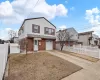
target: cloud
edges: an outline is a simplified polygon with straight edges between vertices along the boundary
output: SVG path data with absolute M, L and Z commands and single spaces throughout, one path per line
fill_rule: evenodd
M 59 25 L 57 32 L 59 30 L 63 30 L 67 28 L 66 25 L 61 25 L 60 27 Z
M 95 26 L 97 27 L 93 27 L 90 29 L 88 30 L 94 31 L 94 34 L 97 34 L 100 38 L 100 26 Z
M 85 18 L 87 21 L 88 19 L 88 21 L 91 25 L 92 26 L 91 29 L 88 30 L 93 30 L 95 34 L 100 35 L 100 11 L 97 7 L 89 10 L 86 10 L 85 16 L 86 14 Z
M 75 7 L 71 7 L 70 9 L 71 11 L 75 10 Z
M 5 31 L 9 31 L 13 29 L 10 28 L 5 28 Z
M 13 11 L 12 6 L 9 1 L 4 1 L 6 2 L 2 2 L 0 5 L 0 18 L 4 17 L 8 17 L 12 15 Z
M 100 24 L 100 11 L 97 7 L 95 8 L 94 8 L 90 10 L 86 10 L 86 17 L 85 17 L 89 22 L 90 23 L 93 25 L 95 25 Z
M 25 18 L 32 17 L 38 17 L 43 16 L 47 18 L 48 19 L 53 19 L 57 16 L 66 16 L 68 12 L 68 9 L 62 4 L 57 4 L 59 5 L 53 4 L 55 5 L 49 5 L 48 2 L 47 4 L 45 0 L 40 0 L 35 7 L 36 8 L 33 8 L 37 1 L 38 0 L 28 0 L 30 1 L 26 0 L 14 0 L 11 2 L 7 1 L 3 2 L 0 3 L 0 19 L 1 19 L 3 23 L 21 23 Z

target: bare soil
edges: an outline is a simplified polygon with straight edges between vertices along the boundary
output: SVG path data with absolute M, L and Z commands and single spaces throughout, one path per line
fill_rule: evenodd
M 82 69 L 81 67 L 74 64 L 68 61 L 62 59 L 58 57 L 52 55 L 46 52 L 37 52 L 39 53 L 29 54 L 13 54 L 9 56 L 9 62 L 8 75 L 7 80 L 60 80 L 65 77 L 66 77 L 75 72 Z

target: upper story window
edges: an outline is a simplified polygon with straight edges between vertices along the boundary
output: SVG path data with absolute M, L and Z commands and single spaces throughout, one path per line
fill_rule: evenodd
M 49 28 L 45 27 L 45 34 L 49 34 Z
M 45 27 L 44 32 L 46 34 L 51 35 L 55 35 L 55 30 L 51 28 Z
M 40 26 L 38 25 L 32 24 L 32 32 L 36 33 L 40 33 Z
M 54 35 L 55 35 L 55 29 L 52 29 L 52 30 L 51 34 Z

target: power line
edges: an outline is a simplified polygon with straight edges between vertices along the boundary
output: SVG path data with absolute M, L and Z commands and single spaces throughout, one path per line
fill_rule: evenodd
M 35 8 L 39 1 L 40 0 L 37 0 L 36 4 L 33 6 L 33 10 Z M 31 11 L 27 17 L 28 19 L 28 17 L 31 13 Z M 27 0 L 26 0 L 25 5 L 27 4 Z M 17 14 L 18 12 L 14 10 Z M 15 16 L 15 18 L 16 18 L 16 17 Z
M 84 30 L 89 29 L 93 27 L 95 27 L 95 25 L 94 25 L 86 25 L 82 26 L 78 28 L 75 29 L 79 30 Z M 100 24 L 97 24 L 96 26 L 100 25 Z M 74 26 L 74 28 L 75 28 L 75 27 Z
M 36 3 L 33 7 L 33 11 L 34 9 L 38 3 L 40 1 L 38 0 L 37 1 Z M 29 18 L 29 15 L 33 12 L 30 12 L 28 16 Z

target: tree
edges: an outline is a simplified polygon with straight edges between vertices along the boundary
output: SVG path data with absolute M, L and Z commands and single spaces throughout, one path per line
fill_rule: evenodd
M 0 39 L 0 44 L 4 44 L 4 40 Z
M 0 43 L 1 45 L 2 41 L 0 38 Z
M 62 51 L 64 46 L 68 40 L 69 43 L 71 39 L 71 37 L 74 35 L 70 35 L 68 31 L 67 33 L 67 30 L 59 30 L 58 34 L 57 34 L 59 45 L 60 43 L 60 50 Z
M 13 41 L 14 43 L 13 38 L 17 36 L 17 34 L 14 30 L 10 30 L 9 29 L 8 34 L 10 38 L 10 42 L 13 43 Z

